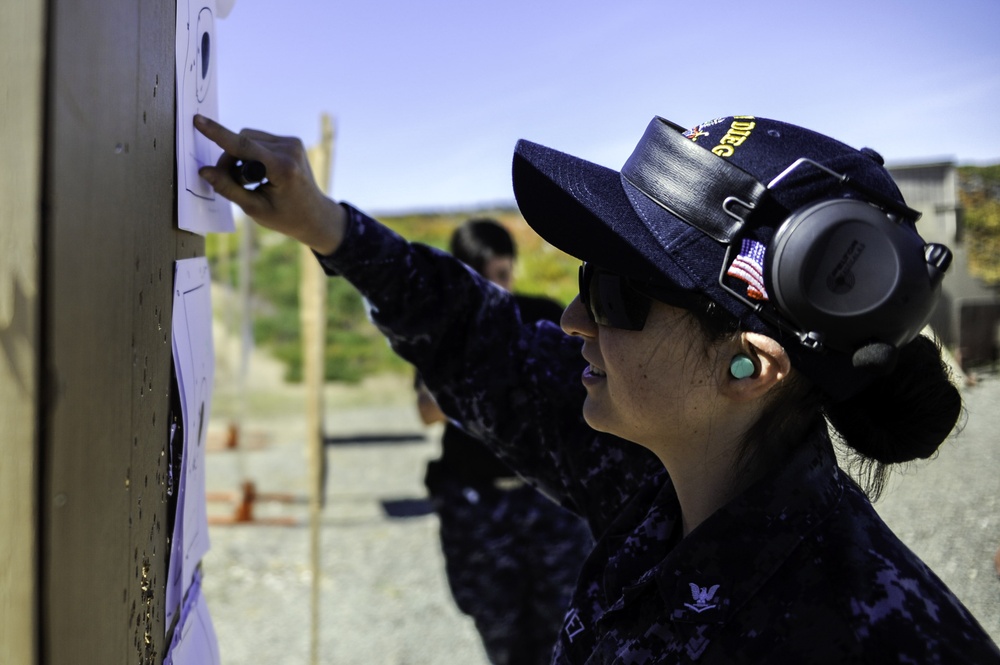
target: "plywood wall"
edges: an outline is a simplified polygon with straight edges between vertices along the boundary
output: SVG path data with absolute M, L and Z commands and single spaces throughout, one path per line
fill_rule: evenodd
M 29 542 L 38 543 L 37 564 L 15 564 L 29 582 L 16 587 L 28 618 L 14 623 L 6 612 L 1 622 L 21 636 L 13 643 L 26 645 L 25 656 L 3 662 L 60 664 L 99 663 L 157 664 L 164 658 L 164 589 L 167 549 L 167 450 L 171 346 L 171 292 L 174 260 L 203 254 L 203 239 L 175 229 L 174 3 L 151 0 L 54 0 L 47 3 L 21 0 L 3 4 L 40 16 L 45 6 L 47 28 L 17 37 L 23 45 L 45 43 L 41 93 L 32 117 L 41 125 L 23 134 L 18 156 L 39 154 L 40 204 L 24 223 L 22 246 L 34 242 L 35 263 L 20 270 L 37 275 L 24 291 L 38 313 L 19 321 L 36 360 L 26 371 L 23 405 L 10 407 L 12 365 L 0 360 L 0 401 L 4 422 L 16 418 L 23 431 L 16 440 L 21 465 L 37 465 L 23 474 L 24 489 L 0 487 L 4 501 L 11 492 L 35 518 L 12 520 Z M 7 529 L 11 516 L 0 512 L 0 528 Z M 0 474 L 10 474 L 5 453 Z M 22 635 L 36 633 L 34 644 Z
M 0 595 L 0 663 L 22 663 L 33 665 L 37 660 L 38 556 L 38 404 L 40 341 L 40 258 L 44 65 L 45 61 L 45 3 L 39 0 L 0 3 L 0 144 L 3 156 L 0 177 L 0 433 Z

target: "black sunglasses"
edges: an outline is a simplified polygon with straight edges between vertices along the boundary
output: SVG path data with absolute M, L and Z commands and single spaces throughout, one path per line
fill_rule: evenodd
M 580 298 L 591 320 L 601 325 L 620 329 L 638 331 L 643 329 L 653 300 L 657 300 L 675 307 L 686 309 L 704 309 L 708 300 L 693 294 L 686 294 L 677 290 L 638 281 L 585 262 L 579 268 L 579 280 Z

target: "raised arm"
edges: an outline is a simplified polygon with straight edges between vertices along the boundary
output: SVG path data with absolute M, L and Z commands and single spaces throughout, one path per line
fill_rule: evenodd
M 597 530 L 618 512 L 621 503 L 627 500 L 652 456 L 643 448 L 598 435 L 582 421 L 581 407 L 584 394 L 579 378 L 584 364 L 577 339 L 569 338 L 550 322 L 522 327 L 513 297 L 445 253 L 409 242 L 359 211 L 325 197 L 315 183 L 301 141 L 254 130 L 231 131 L 206 118 L 196 116 L 196 128 L 225 150 L 215 167 L 204 167 L 200 172 L 217 193 L 240 206 L 257 223 L 298 240 L 314 250 L 327 273 L 344 276 L 370 302 L 372 319 L 400 355 L 417 367 L 444 412 L 489 445 L 515 469 L 582 514 L 587 515 Z M 267 170 L 268 182 L 252 191 L 243 188 L 230 172 L 238 160 L 262 161 Z

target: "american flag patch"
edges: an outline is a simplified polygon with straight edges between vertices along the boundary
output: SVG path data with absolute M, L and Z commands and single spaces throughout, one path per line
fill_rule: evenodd
M 768 300 L 763 277 L 763 267 L 766 248 L 762 243 L 749 239 L 744 239 L 739 254 L 727 271 L 727 275 L 738 279 L 748 284 L 747 296 L 756 300 Z

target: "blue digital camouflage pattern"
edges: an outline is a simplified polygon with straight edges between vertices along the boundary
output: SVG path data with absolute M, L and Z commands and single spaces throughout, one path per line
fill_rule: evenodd
M 328 273 L 345 275 L 371 303 L 373 320 L 397 351 L 416 365 L 444 411 L 493 448 L 514 469 L 588 521 L 599 542 L 584 566 L 552 660 L 557 664 L 742 663 L 1000 663 L 1000 651 L 951 592 L 881 521 L 862 492 L 839 468 L 826 432 L 817 432 L 800 446 L 788 462 L 708 518 L 684 539 L 679 539 L 679 505 L 669 477 L 657 459 L 643 448 L 590 429 L 582 420 L 581 344 L 547 321 L 520 327 L 510 296 L 445 254 L 407 241 L 350 207 L 350 222 L 345 242 L 333 256 L 320 258 Z
M 440 533 L 448 582 L 457 606 L 473 619 L 490 662 L 495 665 L 548 665 L 584 558 L 594 544 L 585 523 L 526 485 L 513 489 L 475 488 L 445 479 L 431 494 L 441 525 Z

